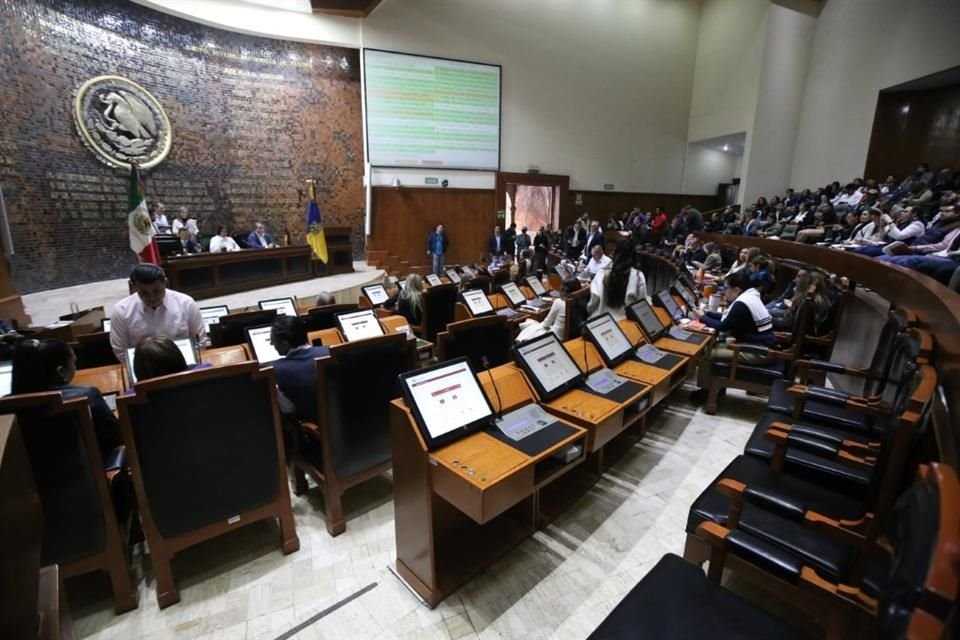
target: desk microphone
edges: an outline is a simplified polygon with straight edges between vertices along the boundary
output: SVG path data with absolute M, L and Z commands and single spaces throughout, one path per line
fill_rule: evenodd
M 481 361 L 487 372 L 494 389 L 498 401 L 497 420 L 502 420 L 503 416 L 502 411 L 503 408 L 502 401 L 497 385 L 490 369 L 490 365 L 487 356 L 481 356 Z
M 586 319 L 580 324 L 581 338 L 583 347 L 584 369 L 584 374 L 589 376 L 589 366 L 587 344 L 587 332 L 585 328 L 587 324 Z

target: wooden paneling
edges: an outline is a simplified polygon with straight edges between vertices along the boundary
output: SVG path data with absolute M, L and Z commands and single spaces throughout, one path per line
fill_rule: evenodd
M 955 85 L 950 87 L 913 91 L 883 92 L 879 94 L 864 176 L 882 180 L 888 175 L 895 175 L 900 179 L 912 173 L 920 162 L 926 162 L 934 170 L 943 167 L 957 168 L 960 164 L 960 86 Z M 905 107 L 909 108 L 908 113 L 902 113 Z
M 589 213 L 592 219 L 605 223 L 611 214 L 618 214 L 638 208 L 644 211 L 653 211 L 659 206 L 666 210 L 671 217 L 677 213 L 681 207 L 688 204 L 703 212 L 717 208 L 722 204 L 717 196 L 620 192 L 614 191 L 571 191 L 571 198 L 573 202 L 573 217 L 579 217 L 585 212 Z M 582 204 L 576 204 L 576 196 L 582 194 Z
M 426 254 L 426 244 L 429 233 L 440 223 L 444 225 L 450 243 L 445 262 L 451 264 L 475 261 L 486 249 L 488 239 L 497 223 L 494 190 L 438 188 L 374 187 L 372 197 L 372 224 L 367 246 L 372 250 L 386 250 L 404 260 L 410 261 L 411 266 L 430 265 L 430 259 Z

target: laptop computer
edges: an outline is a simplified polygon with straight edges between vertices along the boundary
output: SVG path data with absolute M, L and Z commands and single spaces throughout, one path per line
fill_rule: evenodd
M 199 354 L 195 343 L 192 338 L 178 338 L 173 341 L 183 355 L 188 367 L 196 366 L 199 362 Z M 136 375 L 134 370 L 135 354 L 135 347 L 129 347 L 126 351 L 126 362 L 129 381 L 131 386 L 135 385 L 137 381 Z
M 474 289 L 461 292 L 460 296 L 464 303 L 467 307 L 473 317 L 479 317 L 493 314 L 494 310 L 486 294 L 481 289 Z
M 374 307 L 379 307 L 389 300 L 389 296 L 382 284 L 362 286 L 362 291 L 364 295 Z
M 432 273 L 425 276 L 427 283 L 432 286 L 437 286 L 442 284 L 442 281 L 438 275 Z
M 2 361 L 0 364 L 0 396 L 4 396 L 9 395 L 12 391 L 12 385 L 13 361 Z
M 449 269 L 445 271 L 445 273 L 452 283 L 457 284 L 461 283 L 461 278 L 459 274 L 453 269 Z
M 206 307 L 201 307 L 199 310 L 207 333 L 210 333 L 210 325 L 218 323 L 220 317 L 230 314 L 227 305 L 216 305 L 218 306 Z
M 101 321 L 101 330 L 104 332 L 110 332 L 111 322 L 110 318 L 102 318 Z
M 260 309 L 265 310 L 275 309 L 278 315 L 282 315 L 295 316 L 299 315 L 294 298 L 290 297 L 279 298 L 266 300 L 258 302 Z
M 527 375 L 542 401 L 552 400 L 573 389 L 579 389 L 620 403 L 625 402 L 643 390 L 642 385 L 621 378 L 608 369 L 604 368 L 589 377 L 582 372 L 564 346 L 552 331 L 516 345 L 511 351 L 516 362 Z
M 336 319 L 340 329 L 346 341 L 351 342 L 373 337 L 378 337 L 384 335 L 383 328 L 372 309 L 365 309 L 359 311 L 337 314 Z
M 250 346 L 256 360 L 261 364 L 268 364 L 283 357 L 276 350 L 271 341 L 271 331 L 272 325 L 268 325 L 252 326 L 245 329 L 247 337 L 247 341 Z

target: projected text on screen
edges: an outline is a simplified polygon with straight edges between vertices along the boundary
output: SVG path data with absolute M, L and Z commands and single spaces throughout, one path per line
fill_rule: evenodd
M 499 170 L 500 124 L 500 66 L 495 66 L 380 51 L 364 50 L 364 65 L 368 160 L 372 166 Z

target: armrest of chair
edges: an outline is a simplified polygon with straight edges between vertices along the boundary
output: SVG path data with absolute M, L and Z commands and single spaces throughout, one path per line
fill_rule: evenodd
M 847 401 L 853 397 L 849 393 L 834 389 L 830 389 L 819 385 L 807 385 L 806 388 L 808 399 L 838 406 L 844 405 Z
M 810 370 L 822 371 L 863 377 L 868 374 L 864 369 L 850 368 L 841 363 L 830 361 L 814 359 L 808 360 L 799 360 L 797 363 L 798 369 L 805 373 Z
M 774 443 L 775 447 L 771 462 L 771 468 L 776 472 L 782 471 L 788 447 L 812 453 L 855 469 L 868 471 L 874 468 L 876 461 L 876 449 L 880 443 L 872 443 L 865 445 L 838 438 L 818 431 L 814 427 L 804 426 L 799 427 L 781 422 L 773 422 L 763 436 Z
M 766 572 L 784 581 L 796 584 L 800 578 L 803 567 L 803 563 L 793 555 L 742 530 L 730 530 L 725 539 L 726 552 L 733 554 Z

